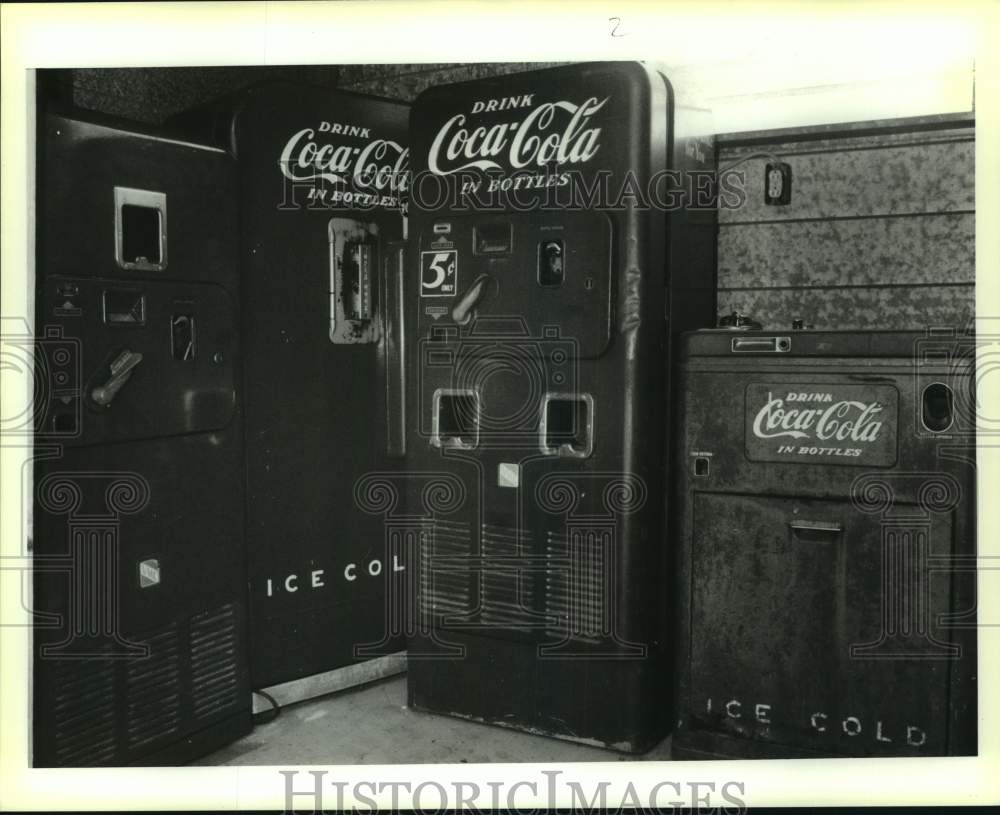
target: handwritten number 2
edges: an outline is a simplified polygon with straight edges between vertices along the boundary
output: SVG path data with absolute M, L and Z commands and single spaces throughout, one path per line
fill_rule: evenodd
M 618 31 L 620 27 L 621 23 L 621 17 L 610 17 L 608 22 L 612 23 L 611 36 L 614 37 L 622 37 L 626 35 Z

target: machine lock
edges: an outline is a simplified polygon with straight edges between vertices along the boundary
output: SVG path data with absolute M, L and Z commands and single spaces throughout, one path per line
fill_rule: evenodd
M 126 349 L 113 360 L 110 365 L 111 376 L 105 383 L 94 388 L 90 394 L 93 401 L 98 405 L 105 407 L 109 406 L 119 391 L 130 378 L 135 368 L 143 359 L 143 354 Z

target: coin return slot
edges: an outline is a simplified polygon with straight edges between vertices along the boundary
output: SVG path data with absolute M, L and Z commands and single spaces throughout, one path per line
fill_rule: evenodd
M 538 270 L 537 279 L 540 286 L 547 287 L 557 287 L 563 284 L 564 276 L 564 248 L 562 240 L 548 240 L 540 243 L 538 247 Z
M 145 300 L 144 295 L 133 290 L 112 290 L 103 291 L 103 319 L 106 324 L 121 325 L 143 325 L 145 321 Z
M 593 400 L 588 396 L 571 396 L 547 395 L 544 400 L 541 427 L 541 448 L 545 454 L 575 457 L 585 457 L 591 455 L 593 443 Z
M 435 392 L 432 440 L 432 445 L 440 447 L 456 447 L 466 449 L 474 447 L 478 444 L 479 422 L 479 401 L 476 392 L 439 392 Z
M 183 314 L 176 314 L 171 317 L 171 331 L 172 353 L 174 359 L 180 361 L 190 361 L 194 359 L 196 350 L 195 339 L 195 326 L 194 319 L 191 315 Z
M 347 242 L 344 248 L 342 280 L 342 295 L 346 319 L 357 321 L 367 321 L 371 319 L 371 287 L 373 256 L 373 248 L 371 244 L 358 242 Z
M 702 456 L 697 456 L 694 461 L 694 475 L 700 477 L 708 477 L 710 470 L 710 462 L 709 458 Z
M 481 224 L 474 227 L 474 255 L 484 255 L 507 254 L 511 251 L 512 242 L 511 235 L 511 225 L 507 223 L 496 223 L 494 224 Z
M 950 387 L 942 383 L 934 383 L 924 388 L 922 396 L 922 422 L 927 430 L 938 433 L 946 431 L 951 427 L 953 420 L 953 393 Z

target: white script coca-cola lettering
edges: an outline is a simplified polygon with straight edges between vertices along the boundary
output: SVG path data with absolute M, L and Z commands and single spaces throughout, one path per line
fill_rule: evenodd
M 496 159 L 505 157 L 509 168 L 543 167 L 553 161 L 559 164 L 577 164 L 591 160 L 599 150 L 601 128 L 589 126 L 592 118 L 608 101 L 610 97 L 599 100 L 592 96 L 579 105 L 566 100 L 539 104 L 522 121 L 504 122 L 470 128 L 466 126 L 466 114 L 456 114 L 443 125 L 434 138 L 428 156 L 428 167 L 433 174 L 446 175 L 469 169 L 489 170 L 502 168 L 502 164 Z
M 280 155 L 279 165 L 286 178 L 296 182 L 324 180 L 333 184 L 344 184 L 349 178 L 357 188 L 400 193 L 407 191 L 409 177 L 408 166 L 409 151 L 398 143 L 387 139 L 374 139 L 361 146 L 346 144 L 317 143 L 315 128 L 303 128 L 289 138 Z
M 883 423 L 877 418 L 884 408 L 878 401 L 866 402 L 851 400 L 834 400 L 832 394 L 809 394 L 789 393 L 783 398 L 774 396 L 769 392 L 767 401 L 757 413 L 752 426 L 754 435 L 763 439 L 786 437 L 797 439 L 814 438 L 819 441 L 846 441 L 868 443 L 876 442 Z M 818 402 L 823 403 L 823 408 L 790 406 L 801 401 Z

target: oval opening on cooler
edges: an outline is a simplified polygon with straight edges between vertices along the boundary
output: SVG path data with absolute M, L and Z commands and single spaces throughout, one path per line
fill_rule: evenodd
M 947 430 L 952 426 L 954 396 L 950 387 L 942 383 L 934 383 L 925 387 L 922 394 L 921 414 L 923 426 L 931 432 L 939 433 Z

